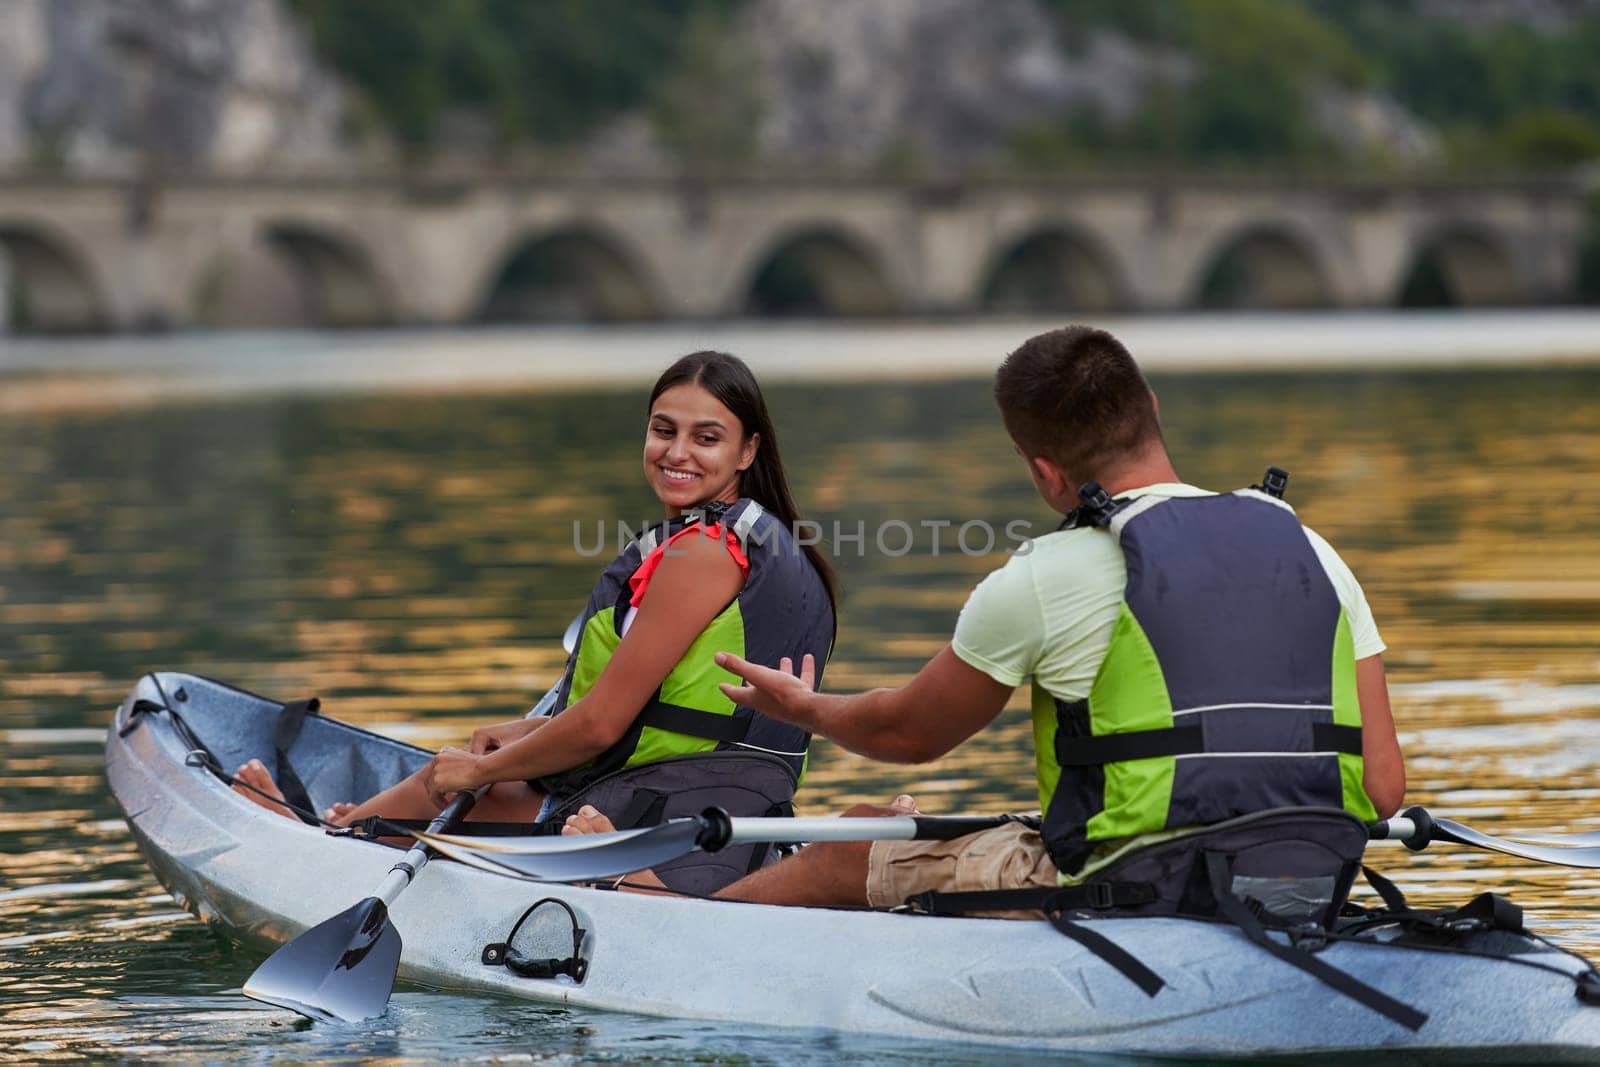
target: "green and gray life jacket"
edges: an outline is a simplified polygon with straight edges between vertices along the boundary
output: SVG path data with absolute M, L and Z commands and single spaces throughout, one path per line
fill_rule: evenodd
M 1377 818 L 1362 783 L 1361 719 L 1350 625 L 1330 579 L 1292 508 L 1274 495 L 1253 488 L 1216 496 L 1111 501 L 1097 484 L 1088 483 L 1079 517 L 1119 540 L 1127 565 L 1126 586 L 1108 650 L 1086 700 L 1063 702 L 1035 685 L 1033 713 L 1045 842 L 1056 865 L 1069 875 L 1078 872 L 1098 844 L 1162 830 L 1212 824 L 1278 807 L 1340 807 L 1366 822 Z
M 751 564 L 740 594 L 705 627 L 616 744 L 585 766 L 538 781 L 556 799 L 567 797 L 618 771 L 699 753 L 726 751 L 768 754 L 785 763 L 797 781 L 805 769 L 810 733 L 731 702 L 718 688 L 718 683 L 739 681 L 714 663 L 715 652 L 728 651 L 755 663 L 776 667 L 784 656 L 798 664 L 806 653 L 815 657 L 819 687 L 834 633 L 833 607 L 822 579 L 784 525 L 753 500 L 742 498 L 730 506 L 707 505 L 704 517 L 734 530 Z M 590 691 L 619 645 L 632 594 L 629 580 L 656 547 L 687 526 L 703 521 L 698 512 L 650 526 L 606 567 L 589 597 L 576 647 L 569 659 L 552 714 L 557 714 Z

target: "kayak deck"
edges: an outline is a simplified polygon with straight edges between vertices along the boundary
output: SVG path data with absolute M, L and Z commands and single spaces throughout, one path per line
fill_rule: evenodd
M 492 992 L 604 1010 L 1063 1051 L 1222 1056 L 1287 1055 L 1378 1049 L 1454 1049 L 1546 1060 L 1592 1060 L 1600 1049 L 1600 1009 L 1573 996 L 1584 961 L 1527 940 L 1517 961 L 1374 943 L 1333 943 L 1318 956 L 1430 1015 L 1416 1033 L 1375 1014 L 1253 946 L 1231 925 L 1171 917 L 1084 921 L 1153 968 L 1167 983 L 1153 998 L 1045 923 L 768 906 L 644 895 L 508 879 L 438 860 L 396 902 L 391 916 L 405 942 L 400 975 L 427 985 Z M 266 947 L 284 942 L 372 892 L 399 854 L 374 842 L 334 837 L 243 800 L 205 769 L 184 763 L 191 747 L 164 708 L 173 708 L 227 770 L 252 757 L 270 761 L 278 703 L 195 676 L 164 672 L 141 680 L 119 709 L 107 739 L 107 777 L 147 860 L 183 906 L 237 939 Z M 317 805 L 369 795 L 423 765 L 429 753 L 320 716 L 309 716 L 290 755 Z M 483 946 L 502 940 L 526 907 L 548 896 L 567 902 L 588 932 L 586 979 L 529 979 L 479 961 Z

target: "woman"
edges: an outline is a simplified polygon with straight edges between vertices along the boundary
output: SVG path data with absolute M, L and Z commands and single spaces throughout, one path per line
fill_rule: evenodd
M 420 772 L 359 805 L 338 805 L 326 815 L 341 825 L 376 814 L 395 819 L 432 818 L 455 792 L 490 786 L 471 812 L 474 820 L 531 823 L 547 815 L 553 833 L 581 808 L 593 807 L 619 826 L 646 825 L 717 802 L 737 814 L 783 814 L 804 766 L 810 735 L 727 700 L 716 684 L 736 679 L 713 664 L 714 653 L 725 650 L 773 666 L 811 654 L 819 664 L 827 658 L 834 632 L 834 593 L 831 569 L 812 545 L 797 545 L 791 534 L 799 517 L 787 484 L 772 424 L 759 388 L 747 365 L 728 353 L 698 352 L 679 359 L 658 380 L 650 396 L 643 456 L 644 477 L 666 509 L 666 519 L 626 547 L 603 572 L 584 613 L 582 629 L 550 716 L 498 723 L 475 730 L 468 750 L 444 748 Z M 725 853 L 714 863 L 687 864 L 679 882 L 707 892 L 763 861 L 764 854 Z M 247 784 L 281 797 L 260 761 L 251 760 L 237 774 Z

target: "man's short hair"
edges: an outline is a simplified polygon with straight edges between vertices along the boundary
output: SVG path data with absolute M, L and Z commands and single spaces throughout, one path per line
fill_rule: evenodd
M 995 398 L 1008 432 L 1027 455 L 1051 458 L 1076 483 L 1100 477 L 1107 465 L 1136 454 L 1161 435 L 1150 387 L 1128 350 L 1107 331 L 1076 324 L 1032 337 L 1006 358 L 995 375 Z

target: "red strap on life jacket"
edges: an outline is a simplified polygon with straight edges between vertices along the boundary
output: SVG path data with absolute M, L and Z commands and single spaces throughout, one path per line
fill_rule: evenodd
M 635 607 L 641 603 L 648 585 L 666 554 L 667 549 L 683 538 L 692 536 L 711 538 L 720 538 L 735 562 L 739 565 L 742 577 L 747 579 L 750 571 L 750 562 L 734 530 L 716 523 L 706 525 L 694 524 L 686 527 L 655 548 L 629 579 L 631 591 L 630 604 Z

